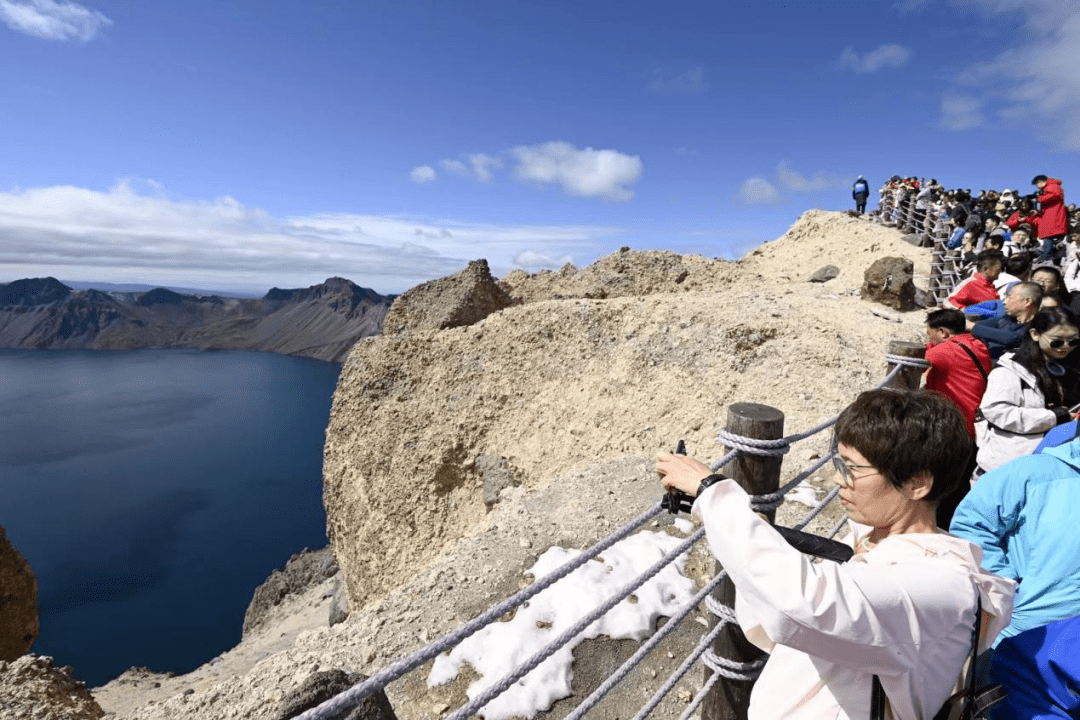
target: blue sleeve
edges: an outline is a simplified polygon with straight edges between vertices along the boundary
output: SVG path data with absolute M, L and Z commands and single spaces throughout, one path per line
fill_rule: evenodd
M 1001 576 L 1018 581 L 1022 579 L 1007 554 L 1007 539 L 1017 526 L 1024 505 L 1027 475 L 1036 470 L 1026 458 L 1021 458 L 983 475 L 960 503 L 955 512 L 950 527 L 951 533 L 981 546 L 983 550 L 982 568 Z
M 982 341 L 990 341 L 1007 347 L 1018 345 L 1023 338 L 1026 329 L 1026 325 L 1013 323 L 1004 318 L 1009 324 L 1005 327 L 1001 327 L 999 322 L 1003 318 L 993 318 L 978 322 L 972 327 L 971 334 Z

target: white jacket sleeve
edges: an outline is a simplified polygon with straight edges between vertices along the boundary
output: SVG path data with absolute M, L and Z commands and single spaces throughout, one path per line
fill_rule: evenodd
M 919 663 L 919 644 L 927 641 L 921 630 L 956 626 L 974 604 L 970 577 L 951 563 L 924 562 L 875 565 L 858 556 L 847 563 L 814 562 L 793 548 L 765 521 L 750 510 L 749 496 L 731 479 L 709 487 L 695 503 L 694 510 L 704 521 L 710 548 L 736 585 L 738 621 L 750 642 L 771 652 L 773 644 L 781 644 L 847 667 L 885 676 L 909 671 Z M 964 598 L 963 608 L 957 606 L 957 598 Z
M 1046 408 L 1041 393 L 1029 391 L 1030 397 L 1025 398 L 1024 390 L 1019 376 L 1008 367 L 997 367 L 990 372 L 986 390 L 980 405 L 980 410 L 988 422 L 999 429 L 1014 433 L 1023 434 L 1045 432 L 1054 427 L 1057 421 L 1054 412 Z

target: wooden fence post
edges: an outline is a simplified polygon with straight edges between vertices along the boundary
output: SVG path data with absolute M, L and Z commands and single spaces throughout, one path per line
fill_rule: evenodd
M 725 475 L 734 479 L 751 495 L 769 494 L 778 491 L 782 457 L 742 453 L 719 470 Z M 726 429 L 733 434 L 754 439 L 778 439 L 783 437 L 784 414 L 776 408 L 755 403 L 737 403 L 729 406 Z M 746 718 L 753 682 L 733 681 L 721 678 L 703 699 L 701 720 L 742 720 Z M 753 662 L 766 655 L 748 641 L 736 624 L 728 624 L 715 639 L 712 650 L 717 656 L 743 663 Z M 724 579 L 714 592 L 714 597 L 723 604 L 734 607 L 735 588 L 730 579 Z M 714 560 L 714 572 L 720 572 L 720 564 Z M 705 679 L 710 677 L 713 670 L 706 668 Z M 768 512 L 770 523 L 774 520 L 775 512 Z M 710 628 L 720 620 L 712 616 Z
M 888 382 L 883 385 L 889 388 L 915 390 L 919 389 L 924 369 L 919 367 L 903 366 L 900 371 Z M 925 344 L 895 340 L 890 341 L 887 352 L 892 355 L 918 359 L 925 359 Z M 896 364 L 889 361 L 886 372 L 892 372 Z

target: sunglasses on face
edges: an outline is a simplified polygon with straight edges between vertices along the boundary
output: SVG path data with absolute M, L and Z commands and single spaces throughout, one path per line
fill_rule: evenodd
M 1080 345 L 1080 335 L 1067 340 L 1060 338 L 1049 339 L 1047 342 L 1050 348 L 1059 349 L 1067 345 L 1071 348 L 1074 348 Z

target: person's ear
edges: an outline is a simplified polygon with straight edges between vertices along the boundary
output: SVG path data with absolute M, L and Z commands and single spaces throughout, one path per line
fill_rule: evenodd
M 905 483 L 905 488 L 911 500 L 920 500 L 925 499 L 932 489 L 934 480 L 932 475 L 928 472 L 924 472 L 915 475 Z
M 1040 335 L 1035 329 L 1029 327 L 1029 334 L 1032 340 L 1037 343 L 1039 341 Z

